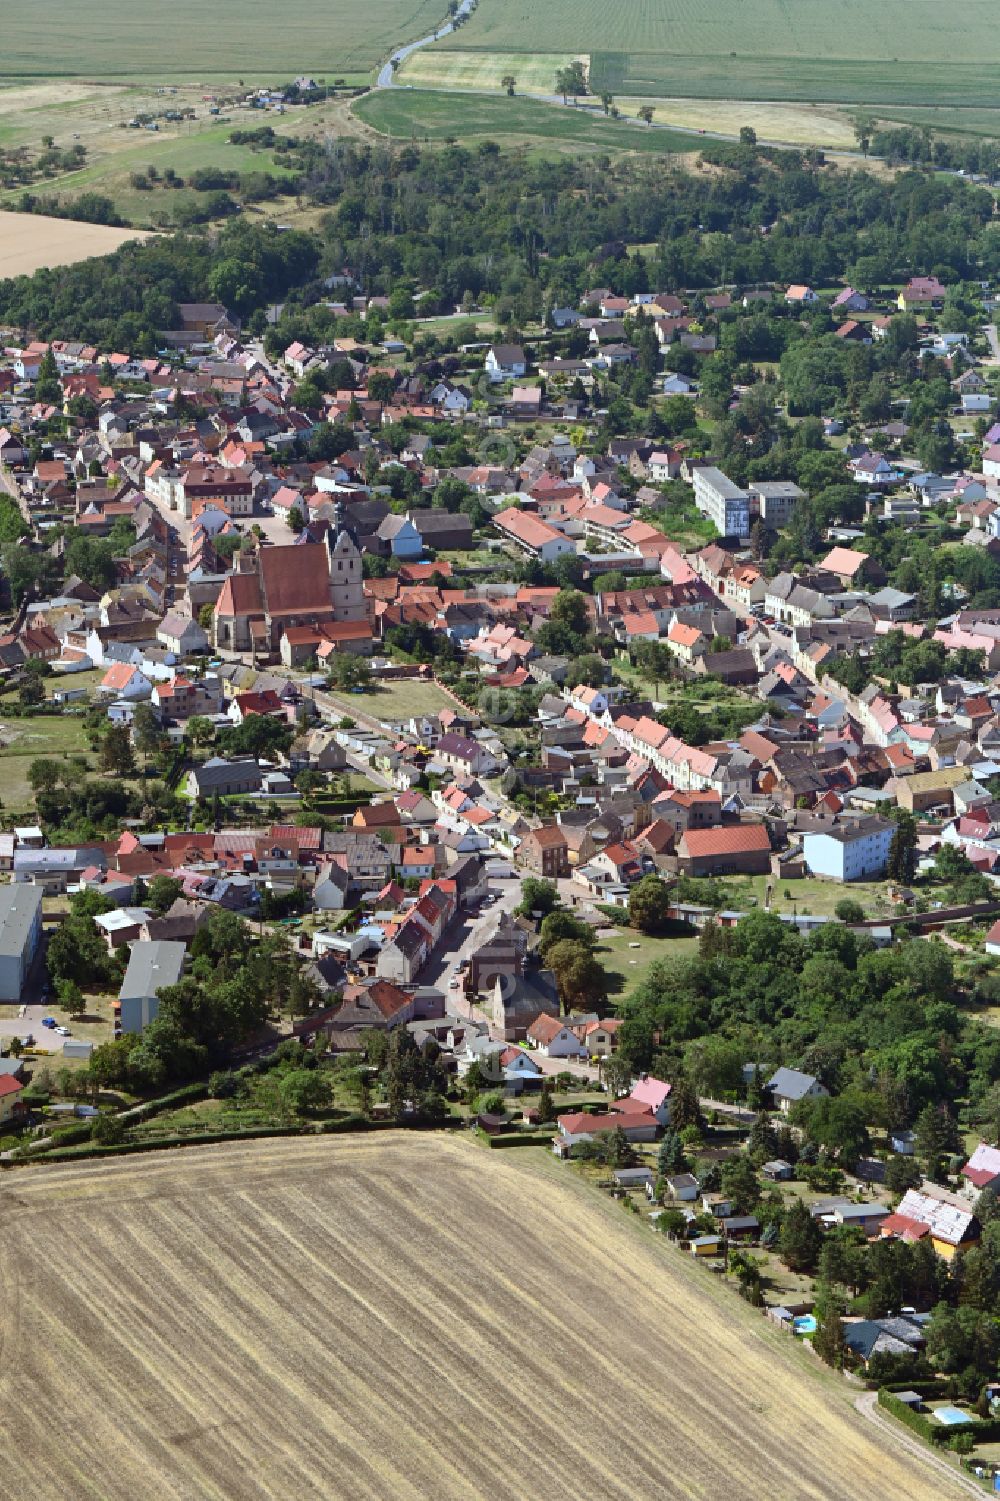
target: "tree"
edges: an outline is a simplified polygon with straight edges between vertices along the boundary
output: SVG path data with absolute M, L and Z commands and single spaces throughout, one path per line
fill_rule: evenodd
M 779 1239 L 779 1247 L 781 1258 L 789 1269 L 800 1272 L 812 1272 L 815 1268 L 822 1241 L 822 1233 L 804 1201 L 796 1198 L 790 1206 L 784 1216 Z
M 211 743 L 215 735 L 215 728 L 208 716 L 194 715 L 188 721 L 185 734 L 193 747 L 200 748 Z
M 828 1286 L 820 1287 L 815 1308 L 817 1326 L 812 1340 L 814 1352 L 827 1364 L 837 1369 L 843 1366 L 847 1347 L 844 1333 L 843 1318 L 845 1307 L 843 1299 Z
M 752 126 L 744 125 L 739 129 L 739 138 L 740 144 L 754 148 L 757 144 L 757 135 L 755 130 Z
M 602 92 L 600 98 L 604 114 L 607 116 L 613 103 L 613 95 L 608 92 Z
M 657 1157 L 657 1172 L 662 1177 L 669 1176 L 685 1171 L 688 1165 L 682 1141 L 677 1131 L 668 1126 L 661 1139 Z
M 725 1161 L 721 1170 L 721 1190 L 733 1204 L 734 1212 L 738 1215 L 750 1214 L 761 1197 L 761 1190 L 752 1161 L 745 1153 L 741 1153 Z
M 371 667 L 366 659 L 347 652 L 334 653 L 330 660 L 330 673 L 327 684 L 332 688 L 350 691 L 356 688 L 364 690 L 371 684 Z
M 588 94 L 588 88 L 584 65 L 580 60 L 574 60 L 572 63 L 556 71 L 556 92 L 562 95 L 565 104 L 570 96 L 574 98 Z
M 540 1092 L 538 1106 L 539 1118 L 541 1122 L 548 1122 L 554 1119 L 554 1099 L 551 1081 L 545 1077 Z
M 100 757 L 100 765 L 102 770 L 116 777 L 123 778 L 133 775 L 135 771 L 135 761 L 128 726 L 121 724 L 112 724 L 106 732 L 101 744 Z
M 125 1133 L 125 1125 L 119 1116 L 108 1114 L 101 1114 L 95 1119 L 91 1128 L 91 1138 L 100 1145 L 117 1145 L 124 1141 Z
M 151 878 L 147 886 L 144 905 L 150 908 L 158 915 L 164 915 L 183 892 L 183 885 L 180 880 L 163 874 L 159 874 Z
M 86 1012 L 86 1000 L 81 989 L 74 981 L 64 978 L 56 982 L 56 996 L 59 1004 L 74 1020 L 82 1017 Z
M 940 1174 L 943 1158 L 960 1150 L 960 1140 L 955 1122 L 946 1106 L 938 1106 L 928 1102 L 915 1121 L 915 1154 L 928 1176 L 933 1177 Z
M 44 686 L 37 674 L 27 673 L 18 690 L 18 698 L 21 705 L 26 707 L 35 706 L 43 702 L 46 696 Z
M 522 899 L 515 911 L 516 915 L 529 916 L 536 912 L 548 915 L 556 905 L 558 900 L 557 888 L 554 882 L 535 878 L 525 878 L 521 884 Z
M 854 133 L 857 143 L 865 158 L 867 158 L 871 143 L 871 138 L 876 125 L 875 121 L 869 114 L 859 114 L 854 120 Z
M 146 762 L 152 756 L 156 756 L 165 742 L 165 737 L 161 729 L 155 713 L 150 704 L 143 703 L 136 706 L 133 715 L 131 736 L 133 745 Z M 190 733 L 190 723 L 188 729 Z
M 703 1120 L 696 1089 L 691 1081 L 685 1074 L 679 1074 L 673 1079 L 669 1100 L 669 1110 L 671 1127 L 678 1132 L 687 1127 L 701 1128 Z
M 580 919 L 564 909 L 556 909 L 548 914 L 541 923 L 539 938 L 539 953 L 544 961 L 547 957 L 548 953 L 555 944 L 565 939 L 570 939 L 583 945 L 592 951 L 596 942 L 592 928 Z
M 909 885 L 913 880 L 916 868 L 916 853 L 917 837 L 916 822 L 912 815 L 897 807 L 893 812 L 897 825 L 890 844 L 887 866 L 887 874 L 890 879 L 902 885 Z
M 641 105 L 638 111 L 638 117 L 644 121 L 650 127 L 654 116 L 654 107 L 650 105 Z
M 861 924 L 865 919 L 864 909 L 860 903 L 854 899 L 844 898 L 835 905 L 835 915 L 840 922 L 847 924 Z
M 510 98 L 515 95 L 517 79 L 513 74 L 507 73 L 501 78 L 501 87 L 503 87 Z
M 894 1155 L 886 1165 L 884 1182 L 886 1187 L 893 1196 L 901 1197 L 910 1189 L 919 1188 L 922 1182 L 923 1176 L 920 1168 L 911 1156 Z
M 37 758 L 30 763 L 27 775 L 27 779 L 34 792 L 53 792 L 61 779 L 62 769 L 59 762 L 49 758 Z
M 291 1113 L 299 1115 L 319 1112 L 330 1108 L 333 1098 L 332 1082 L 328 1073 L 320 1068 L 303 1068 L 293 1070 L 284 1076 L 280 1085 L 282 1100 Z
M 562 1005 L 566 1012 L 577 1006 L 587 1009 L 600 1007 L 607 997 L 607 976 L 603 966 L 594 956 L 590 946 L 575 939 L 562 939 L 550 947 L 545 960 L 555 976 Z
M 632 927 L 648 934 L 660 933 L 666 925 L 670 903 L 670 889 L 660 877 L 651 874 L 644 877 L 630 888 L 628 899 L 629 922 Z
M 38 401 L 58 405 L 62 400 L 62 389 L 58 369 L 51 346 L 45 352 L 41 359 L 35 384 L 35 394 Z

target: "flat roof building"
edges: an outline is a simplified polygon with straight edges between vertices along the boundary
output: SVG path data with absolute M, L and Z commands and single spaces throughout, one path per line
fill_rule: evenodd
M 0 886 L 0 1001 L 20 1001 L 25 980 L 41 940 L 43 891 L 40 887 L 24 883 Z

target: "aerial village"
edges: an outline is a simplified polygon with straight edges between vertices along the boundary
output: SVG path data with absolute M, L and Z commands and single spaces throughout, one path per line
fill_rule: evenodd
M 0 639 L 0 742 L 5 770 L 0 845 L 0 1154 L 10 1161 L 92 1140 L 98 1150 L 221 1127 L 235 1098 L 263 1109 L 262 1048 L 299 1087 L 268 1098 L 285 1126 L 341 1105 L 344 1128 L 418 1116 L 473 1127 L 491 1148 L 523 1140 L 552 1147 L 694 1256 L 721 1268 L 792 1337 L 836 1339 L 854 1370 L 899 1376 L 900 1404 L 923 1422 L 973 1390 L 960 1367 L 947 1394 L 922 1387 L 932 1296 L 997 1218 L 1000 1061 L 960 1031 L 1000 1001 L 993 960 L 1000 952 L 1000 352 L 979 332 L 942 332 L 948 287 L 922 276 L 884 296 L 792 286 L 691 297 L 594 289 L 524 342 L 439 343 L 426 357 L 396 335 L 364 343 L 358 321 L 389 310 L 348 271 L 330 280 L 328 307 L 356 331 L 319 348 L 247 334 L 223 304 L 182 305 L 154 355 L 5 337 L 0 376 L 0 465 L 4 632 Z M 862 420 L 831 410 L 802 418 L 817 482 L 731 474 L 698 425 L 707 396 L 753 447 L 761 387 L 708 375 L 721 335 L 770 309 L 817 318 L 846 346 L 883 351 L 945 391 L 940 473 L 909 447 L 909 398 Z M 656 1006 L 690 965 L 778 964 L 811 1003 L 869 985 L 922 1015 L 824 1049 L 771 995 L 756 1046 L 720 1012 L 672 1032 Z M 609 371 L 651 369 L 674 436 L 618 435 L 601 400 Z M 817 1281 L 879 1289 L 884 1245 L 903 1248 L 902 1292 L 817 1315 Z M 868 1063 L 910 1029 L 942 1039 L 917 1062 Z M 141 1110 L 169 1091 L 216 1111 L 209 1120 Z M 916 545 L 959 555 L 963 568 L 913 575 Z M 301 1082 L 318 1060 L 335 1071 L 326 1096 Z

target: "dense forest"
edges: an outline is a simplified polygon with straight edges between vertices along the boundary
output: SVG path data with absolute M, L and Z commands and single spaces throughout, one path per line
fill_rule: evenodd
M 612 163 L 607 159 L 535 161 L 487 143 L 472 151 L 455 145 L 438 151 L 303 141 L 296 164 L 301 192 L 329 210 L 315 232 L 281 231 L 240 219 L 213 230 L 127 245 L 111 256 L 0 283 L 0 321 L 46 336 L 82 337 L 110 346 L 141 348 L 172 323 L 175 302 L 216 297 L 253 323 L 277 299 L 304 310 L 326 295 L 322 279 L 349 269 L 370 293 L 398 293 L 402 312 L 407 298 L 423 294 L 422 311 L 433 312 L 468 299 L 492 298 L 503 318 L 522 323 L 554 303 L 574 303 L 594 279 L 621 292 L 708 287 L 724 282 L 809 281 L 822 285 L 842 276 L 866 285 L 925 271 L 950 282 L 1000 271 L 1000 236 L 992 225 L 994 202 L 985 189 L 914 170 L 887 182 L 861 171 L 841 172 L 795 152 L 765 152 L 750 146 L 705 146 L 711 170 L 694 173 L 643 161 Z M 635 245 L 655 246 L 651 254 L 629 253 Z

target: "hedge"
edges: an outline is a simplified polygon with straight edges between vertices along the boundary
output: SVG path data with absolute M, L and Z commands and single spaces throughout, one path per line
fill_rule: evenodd
M 168 1135 L 145 1141 L 100 1145 L 95 1142 L 79 1147 L 58 1148 L 47 1155 L 50 1160 L 86 1160 L 92 1158 L 124 1155 L 182 1147 L 214 1144 L 268 1137 L 314 1134 L 312 1127 L 295 1124 L 286 1126 L 259 1127 L 248 1130 L 208 1132 L 195 1136 Z
M 121 1113 L 121 1118 L 126 1125 L 140 1123 L 161 1112 L 206 1098 L 208 1094 L 208 1085 L 204 1082 L 182 1086 L 164 1096 L 144 1102 Z
M 878 1404 L 923 1439 L 933 1445 L 945 1445 L 955 1436 L 967 1433 L 972 1434 L 978 1442 L 992 1442 L 1000 1438 L 1000 1419 L 986 1420 L 973 1419 L 965 1423 L 949 1425 L 939 1424 L 926 1414 L 915 1412 L 899 1400 L 895 1392 L 883 1387 L 878 1391 Z M 903 1390 L 919 1390 L 917 1386 Z
M 538 1146 L 550 1146 L 552 1141 L 552 1134 L 539 1132 L 525 1132 L 521 1133 L 488 1137 L 488 1143 L 491 1150 L 513 1147 Z

